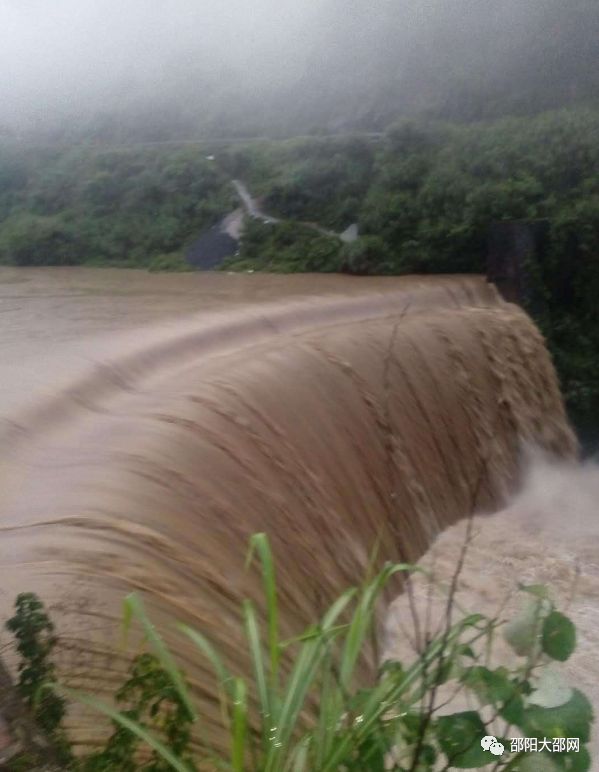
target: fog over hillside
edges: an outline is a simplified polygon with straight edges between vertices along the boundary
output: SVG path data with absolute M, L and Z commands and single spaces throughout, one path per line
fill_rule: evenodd
M 401 115 L 422 113 L 467 120 L 538 110 L 595 98 L 599 92 L 599 5 L 591 0 L 338 0 L 224 0 L 218 3 L 201 0 L 61 0 L 0 0 L 0 130 L 7 135 L 41 134 L 51 139 L 74 139 L 89 135 L 102 139 L 159 139 L 183 137 L 267 134 L 275 136 L 301 132 L 381 129 Z

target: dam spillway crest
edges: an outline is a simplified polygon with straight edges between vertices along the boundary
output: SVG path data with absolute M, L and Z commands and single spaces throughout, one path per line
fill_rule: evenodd
M 195 658 L 192 645 L 172 630 L 172 619 L 198 628 L 217 645 L 226 663 L 250 669 L 238 612 L 244 598 L 265 612 L 260 574 L 243 566 L 249 539 L 257 532 L 267 533 L 277 562 L 281 633 L 292 639 L 347 587 L 358 583 L 368 569 L 376 545 L 377 561 L 416 561 L 444 529 L 473 511 L 492 512 L 502 505 L 517 486 L 523 446 L 536 447 L 553 458 L 572 459 L 576 454 L 576 440 L 567 423 L 558 383 L 541 335 L 522 310 L 501 300 L 492 285 L 478 277 L 409 278 L 379 288 L 236 308 L 233 313 L 200 314 L 155 335 L 100 364 L 9 426 L 3 470 L 1 559 L 7 579 L 2 600 L 6 619 L 11 601 L 24 589 L 38 594 L 52 611 L 59 639 L 57 664 L 65 684 L 108 692 L 122 681 L 128 659 L 118 646 L 121 600 L 132 591 L 142 594 L 148 613 L 188 674 L 209 733 L 219 734 L 219 701 L 210 665 Z M 81 743 L 93 746 L 107 729 L 90 713 L 83 709 L 68 715 L 69 730 Z

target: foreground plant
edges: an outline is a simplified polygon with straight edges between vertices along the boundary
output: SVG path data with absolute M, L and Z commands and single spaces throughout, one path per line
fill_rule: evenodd
M 126 707 L 119 711 L 90 696 L 67 693 L 111 717 L 115 729 L 105 748 L 72 766 L 84 770 L 190 771 L 199 768 L 263 772 L 402 771 L 486 767 L 509 770 L 589 770 L 588 744 L 593 716 L 587 697 L 567 685 L 557 667 L 574 652 L 576 636 L 573 624 L 555 608 L 543 586 L 522 587 L 525 606 L 516 618 L 507 623 L 475 613 L 451 624 L 449 615 L 441 632 L 429 640 L 411 665 L 387 661 L 367 688 L 359 684 L 360 659 L 373 633 L 376 605 L 387 582 L 395 573 L 411 573 L 416 568 L 406 564 L 389 565 L 361 587 L 348 590 L 338 598 L 320 620 L 293 641 L 280 639 L 275 571 L 269 543 L 264 533 L 252 538 L 250 558 L 259 557 L 268 609 L 263 628 L 253 603 L 246 601 L 242 610 L 254 673 L 241 676 L 229 670 L 212 644 L 200 632 L 182 624 L 177 627 L 196 644 L 199 656 L 209 658 L 218 680 L 224 727 L 229 738 L 229 751 L 224 756 L 206 749 L 200 757 L 192 752 L 193 722 L 199 719 L 197 736 L 201 736 L 201 720 L 183 675 L 146 614 L 140 597 L 131 594 L 126 600 L 126 624 L 139 620 L 153 654 L 143 653 L 132 662 L 130 678 L 115 698 Z M 490 665 L 493 640 L 500 626 L 515 655 L 510 668 Z M 450 712 L 457 696 L 469 699 L 470 709 Z
M 55 669 L 51 655 L 57 643 L 53 625 L 48 616 L 41 601 L 32 593 L 20 593 L 16 600 L 14 616 L 6 622 L 6 627 L 16 638 L 16 649 L 19 657 L 17 690 L 36 724 L 51 743 L 53 762 L 69 765 L 72 761 L 69 743 L 61 726 L 66 710 L 65 700 L 52 688 L 55 680 Z

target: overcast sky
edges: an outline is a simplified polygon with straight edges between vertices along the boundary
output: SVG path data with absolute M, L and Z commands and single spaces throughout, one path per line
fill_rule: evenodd
M 420 46 L 432 60 L 441 61 L 461 50 L 466 68 L 470 66 L 469 51 L 480 60 L 502 40 L 504 48 L 516 35 L 528 11 L 556 0 L 0 0 L 0 118 L 50 114 L 64 110 L 76 114 L 92 107 L 108 110 L 120 103 L 178 94 L 210 97 L 209 91 L 230 83 L 246 93 L 276 93 L 327 80 L 332 92 L 337 82 L 363 81 L 386 68 L 401 78 L 402 57 Z
M 17 108 L 37 99 L 44 101 L 96 98 L 113 92 L 115 88 L 133 89 L 143 86 L 160 89 L 164 79 L 208 73 L 217 75 L 224 68 L 244 74 L 247 69 L 274 81 L 298 72 L 315 36 L 316 21 L 323 8 L 322 3 L 288 0 L 0 0 L 0 94 Z

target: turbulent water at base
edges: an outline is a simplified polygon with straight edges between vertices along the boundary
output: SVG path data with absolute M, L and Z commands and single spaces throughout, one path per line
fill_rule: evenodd
M 581 689 L 591 701 L 596 711 L 599 704 L 599 659 L 596 652 L 599 635 L 599 519 L 596 512 L 599 495 L 599 468 L 594 464 L 557 464 L 536 458 L 530 461 L 521 490 L 510 499 L 507 507 L 492 515 L 475 517 L 470 526 L 463 520 L 443 532 L 420 562 L 433 579 L 417 573 L 412 581 L 411 603 L 404 594 L 393 603 L 387 619 L 386 642 L 382 657 L 412 662 L 426 631 L 430 635 L 443 629 L 447 600 L 442 588 L 450 586 L 464 543 L 469 542 L 455 597 L 456 606 L 463 614 L 481 612 L 504 621 L 512 619 L 522 607 L 523 599 L 517 583 L 545 585 L 559 608 L 574 621 L 577 631 L 577 645 L 574 655 L 560 667 L 569 685 Z M 492 666 L 514 666 L 514 655 L 498 635 L 492 650 Z M 465 701 L 463 692 L 458 698 L 448 701 L 446 712 L 476 707 Z M 599 769 L 597 730 L 595 726 L 590 748 L 594 755 L 593 771 Z M 439 705 L 452 695 L 439 693 Z
M 3 372 L 0 412 L 3 420 L 0 501 L 2 588 L 0 610 L 4 619 L 17 591 L 37 591 L 51 609 L 61 640 L 60 671 L 67 683 L 109 694 L 121 680 L 127 659 L 119 646 L 120 600 L 132 589 L 143 593 L 148 609 L 190 677 L 204 712 L 206 731 L 217 741 L 219 718 L 211 672 L 178 635 L 167 631 L 166 620 L 188 621 L 214 639 L 235 668 L 246 668 L 239 613 L 242 598 L 262 598 L 258 573 L 243 568 L 248 539 L 256 530 L 269 533 L 277 560 L 284 635 L 298 633 L 342 588 L 361 580 L 376 542 L 380 559 L 418 559 L 442 530 L 473 510 L 496 511 L 519 485 L 521 447 L 530 444 L 559 459 L 574 459 L 577 446 L 566 422 L 556 379 L 541 337 L 524 312 L 501 301 L 492 287 L 479 277 L 376 279 L 324 276 L 149 276 L 141 272 L 68 270 L 0 271 Z M 79 709 L 69 717 L 73 735 L 81 746 L 93 745 L 106 727 Z M 519 536 L 507 529 L 504 550 L 508 560 L 520 550 Z

